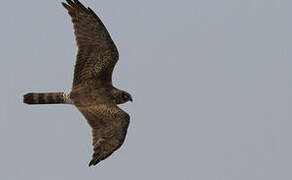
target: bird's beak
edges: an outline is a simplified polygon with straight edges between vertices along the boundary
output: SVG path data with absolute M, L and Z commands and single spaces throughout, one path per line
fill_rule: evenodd
M 133 99 L 131 98 L 130 97 L 130 101 L 133 102 Z

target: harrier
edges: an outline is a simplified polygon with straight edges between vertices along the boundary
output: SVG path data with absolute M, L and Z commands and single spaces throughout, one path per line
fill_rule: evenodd
M 78 48 L 77 58 L 74 71 L 73 85 L 70 92 L 36 93 L 28 93 L 24 95 L 23 102 L 27 104 L 74 104 L 87 120 L 92 129 L 93 142 L 94 152 L 91 160 L 88 166 L 95 165 L 109 156 L 122 145 L 125 139 L 130 118 L 128 114 L 116 105 L 132 100 L 131 94 L 116 88 L 112 84 L 112 75 L 114 67 L 118 60 L 119 54 L 117 49 L 106 28 L 100 19 L 91 9 L 84 6 L 77 0 L 65 0 L 68 2 L 62 4 L 68 12 L 72 19 L 76 39 Z

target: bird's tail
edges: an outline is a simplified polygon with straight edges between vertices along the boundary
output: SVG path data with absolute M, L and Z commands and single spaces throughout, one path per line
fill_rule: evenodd
M 56 92 L 52 93 L 28 93 L 23 96 L 23 102 L 27 104 L 72 104 L 72 103 L 69 97 L 68 93 L 62 92 Z

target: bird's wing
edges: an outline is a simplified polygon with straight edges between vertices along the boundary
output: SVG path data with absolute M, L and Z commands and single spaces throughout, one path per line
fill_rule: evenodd
M 82 107 L 80 106 L 76 106 L 79 110 L 85 117 L 92 128 L 92 131 L 94 152 L 91 160 L 88 166 L 95 165 L 109 156 L 116 150 L 121 146 L 125 139 L 130 118 L 128 114 L 122 110 L 118 106 L 111 104 L 100 104 L 98 105 L 94 105 Z
M 115 65 L 119 58 L 119 54 L 117 49 L 106 28 L 102 22 L 96 14 L 89 8 L 84 7 L 78 0 L 66 0 L 67 4 L 63 2 L 62 4 L 67 10 L 72 19 L 73 25 L 78 48 L 77 60 L 75 65 L 73 85 L 73 88 L 82 83 L 90 79 L 98 79 L 107 82 L 111 82 L 112 78 L 112 73 Z

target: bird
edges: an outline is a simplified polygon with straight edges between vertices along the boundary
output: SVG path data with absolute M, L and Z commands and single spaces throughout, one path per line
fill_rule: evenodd
M 116 46 L 102 21 L 90 7 L 85 7 L 79 0 L 66 0 L 66 2 L 62 2 L 63 7 L 66 9 L 73 23 L 75 37 L 78 49 L 74 71 L 73 81 L 71 90 L 67 92 L 60 92 L 38 93 L 32 92 L 28 93 L 23 96 L 23 102 L 30 105 L 35 104 L 70 104 L 75 106 L 83 115 L 92 129 L 92 137 L 93 153 L 92 158 L 88 165 L 93 167 L 108 157 L 122 145 L 125 139 L 130 120 L 129 114 L 120 108 L 117 104 L 122 104 L 132 100 L 131 94 L 115 87 L 112 83 L 112 76 L 113 70 L 119 58 L 119 53 Z

